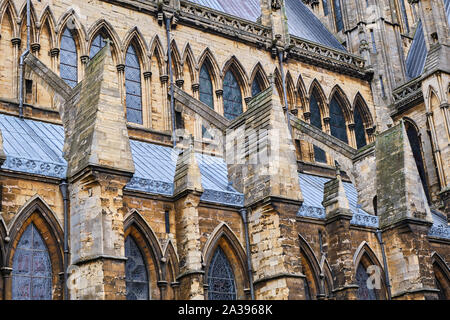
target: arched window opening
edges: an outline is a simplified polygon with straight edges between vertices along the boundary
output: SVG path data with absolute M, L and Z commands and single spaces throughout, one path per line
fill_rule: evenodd
M 147 268 L 141 251 L 132 236 L 128 236 L 125 241 L 125 255 L 127 258 L 125 269 L 127 300 L 149 300 L 149 283 L 148 279 Z
M 435 261 L 433 264 L 433 272 L 434 272 L 436 288 L 439 290 L 438 294 L 439 300 L 449 300 L 450 298 L 450 279 L 445 275 L 448 274 L 446 275 L 450 274 L 445 272 L 444 271 L 440 265 Z M 443 261 L 444 268 L 446 267 L 444 262 Z
M 430 198 L 428 186 L 426 178 L 424 163 L 422 155 L 422 151 L 420 139 L 417 131 L 415 127 L 410 122 L 405 122 L 405 126 L 408 138 L 412 151 L 413 155 L 419 174 L 428 202 L 430 202 Z
M 257 73 L 252 83 L 251 91 L 252 95 L 252 97 L 255 96 L 262 91 L 263 86 L 263 82 L 259 73 Z
M 340 105 L 337 99 L 334 96 L 330 104 L 330 125 L 331 135 L 337 138 L 346 143 L 348 143 L 348 139 L 347 135 L 345 118 Z
M 364 123 L 358 106 L 356 106 L 354 111 L 355 131 L 356 140 L 358 149 L 363 147 L 367 145 Z
M 232 268 L 223 250 L 219 245 L 216 250 L 210 263 L 208 271 L 208 300 L 236 300 L 236 289 L 234 273 Z
M 78 59 L 76 45 L 73 35 L 70 30 L 66 27 L 63 33 L 61 38 L 60 59 L 60 75 L 63 80 L 72 88 L 76 86 L 78 82 Z
M 373 200 L 372 204 L 373 202 L 374 215 L 376 216 L 378 215 L 377 204 L 377 197 L 376 195 L 373 199 Z
M 213 88 L 212 79 L 211 81 L 210 69 L 206 61 L 204 62 L 202 66 L 200 72 L 200 74 L 199 79 L 200 77 L 199 86 L 199 97 L 200 101 L 204 103 L 210 107 L 212 109 L 214 109 Z
M 360 263 L 357 268 L 356 275 L 356 280 L 359 287 L 357 293 L 358 300 L 377 300 L 377 297 L 374 289 L 369 286 L 368 287 L 369 274 L 367 273 L 367 269 L 364 267 L 362 263 Z
M 341 31 L 343 28 L 343 20 L 342 16 L 341 5 L 340 0 L 334 0 L 334 10 L 335 20 L 337 32 Z
M 240 87 L 238 82 L 232 70 L 228 70 L 226 74 L 224 80 L 223 89 L 224 111 L 224 117 L 229 120 L 233 120 L 243 112 L 242 99 L 242 95 Z
M 310 98 L 310 111 L 311 115 L 310 119 L 310 123 L 314 126 L 322 130 L 322 126 L 321 115 L 320 110 L 318 105 L 318 101 L 315 94 L 313 93 Z M 317 162 L 326 163 L 326 156 L 324 151 L 318 147 L 314 145 L 314 151 L 315 161 Z
M 90 59 L 92 59 L 106 44 L 104 36 L 100 33 L 99 33 L 92 42 L 90 52 Z
M 13 259 L 12 284 L 12 300 L 52 300 L 52 269 L 51 262 L 48 250 L 38 230 L 32 222 L 23 233 L 16 248 Z
M 318 285 L 315 279 L 314 269 L 313 268 L 310 261 L 302 248 L 300 252 L 300 257 L 301 261 L 303 274 L 305 275 L 304 281 L 305 287 L 305 296 L 306 300 L 314 300 L 316 299 L 319 292 Z
M 126 55 L 125 68 L 125 75 L 126 97 L 127 121 L 130 122 L 139 124 L 143 124 L 142 105 L 141 73 L 141 70 L 139 60 L 134 47 L 131 44 L 128 48 Z

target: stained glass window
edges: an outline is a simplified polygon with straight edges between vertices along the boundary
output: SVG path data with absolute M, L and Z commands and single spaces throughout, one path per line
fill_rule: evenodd
M 20 239 L 13 257 L 12 286 L 12 298 L 15 300 L 52 300 L 52 272 L 51 263 L 48 250 L 39 232 L 32 222 L 25 230 Z
M 345 118 L 340 105 L 337 99 L 334 96 L 330 104 L 330 125 L 331 135 L 337 138 L 346 143 L 348 143 L 348 139 L 347 135 Z
M 420 139 L 416 130 L 414 126 L 406 122 L 406 128 L 407 134 L 409 141 L 419 174 L 425 193 L 427 197 L 428 201 L 430 201 L 430 198 L 426 178 L 425 169 L 421 149 Z
M 314 126 L 322 130 L 321 114 L 315 94 L 312 94 L 310 100 L 310 111 L 311 115 L 310 119 L 310 123 Z M 318 147 L 314 146 L 314 149 L 315 161 L 318 162 L 326 163 L 326 156 L 324 151 Z
M 364 124 L 358 107 L 355 107 L 354 113 L 355 129 L 355 134 L 356 138 L 357 146 L 358 149 L 363 147 L 367 144 L 366 140 Z
M 204 103 L 210 107 L 212 109 L 214 109 L 213 94 L 213 87 L 211 78 L 208 66 L 206 61 L 202 66 L 200 72 L 199 94 L 200 101 Z
M 334 0 L 334 10 L 336 26 L 338 32 L 342 30 L 343 28 L 343 21 L 342 16 L 341 5 L 340 0 Z
M 125 75 L 126 97 L 127 121 L 133 123 L 142 124 L 143 120 L 142 113 L 142 97 L 140 67 L 139 60 L 133 45 L 130 45 L 127 51 L 125 65 Z
M 224 115 L 226 119 L 232 120 L 238 116 L 243 112 L 241 90 L 234 74 L 232 70 L 229 70 L 226 74 L 224 80 L 223 89 L 224 111 Z
M 369 275 L 367 272 L 366 268 L 360 263 L 358 266 L 356 273 L 356 280 L 359 287 L 357 292 L 357 296 L 359 300 L 377 300 L 376 293 L 375 295 L 375 291 L 373 288 L 369 289 L 367 283 L 368 278 L 369 280 Z
M 222 249 L 218 247 L 215 252 L 210 264 L 208 271 L 208 283 L 209 287 L 208 292 L 208 296 L 209 300 L 236 300 L 236 295 L 235 280 L 232 268 L 225 254 Z
M 78 67 L 77 69 L 78 62 L 77 51 L 75 42 L 72 34 L 67 27 L 65 28 L 61 38 L 60 59 L 60 75 L 63 80 L 70 86 L 75 87 L 78 81 Z
M 261 92 L 262 90 L 261 82 L 262 82 L 260 78 L 259 74 L 257 74 L 254 79 L 252 85 L 251 90 L 252 92 L 252 96 L 254 96 Z
M 98 34 L 93 41 L 91 45 L 90 54 L 90 58 L 92 59 L 106 44 L 104 40 L 105 40 L 102 34 Z
M 328 14 L 328 1 L 326 0 L 322 0 L 324 15 L 327 16 Z
M 149 284 L 148 279 L 147 270 L 142 253 L 132 236 L 128 236 L 125 241 L 125 255 L 127 259 L 125 267 L 126 271 L 126 284 L 127 300 L 149 300 Z

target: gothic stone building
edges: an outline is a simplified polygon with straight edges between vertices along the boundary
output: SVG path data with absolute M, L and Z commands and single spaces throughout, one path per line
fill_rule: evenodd
M 450 299 L 450 124 L 449 101 L 450 61 L 449 34 L 450 0 L 35 0 L 0 0 L 0 271 L 0 298 L 7 299 Z

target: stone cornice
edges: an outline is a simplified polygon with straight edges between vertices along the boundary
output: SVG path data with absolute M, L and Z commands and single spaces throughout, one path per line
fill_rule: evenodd
M 393 92 L 393 97 L 394 101 L 391 107 L 392 111 L 390 116 L 395 116 L 424 101 L 423 96 L 421 85 L 422 77 L 417 77 L 397 88 Z

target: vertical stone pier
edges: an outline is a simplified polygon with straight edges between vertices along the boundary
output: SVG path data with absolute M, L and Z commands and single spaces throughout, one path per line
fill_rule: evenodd
M 70 134 L 66 134 L 68 170 L 70 201 L 70 222 L 71 268 L 74 272 L 70 276 L 70 299 L 92 299 L 101 300 L 126 298 L 124 237 L 123 220 L 123 188 L 134 173 L 134 167 L 126 125 L 125 112 L 121 102 L 116 71 L 111 56 L 110 48 L 108 43 L 87 65 L 85 78 L 81 84 L 79 101 L 65 115 L 71 119 L 64 119 L 63 123 L 71 123 Z

